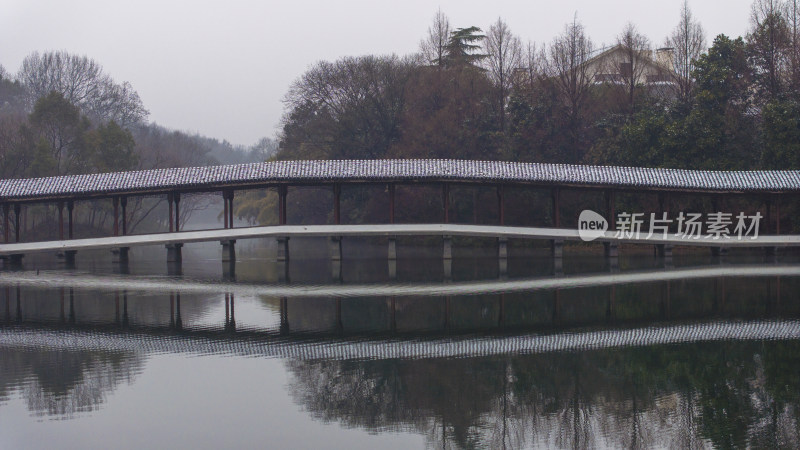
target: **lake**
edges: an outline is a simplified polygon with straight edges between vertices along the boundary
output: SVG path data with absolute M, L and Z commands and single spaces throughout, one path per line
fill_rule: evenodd
M 506 271 L 500 269 L 491 244 L 467 239 L 455 241 L 453 264 L 444 264 L 435 239 L 399 240 L 397 263 L 385 260 L 385 245 L 371 240 L 345 239 L 342 263 L 326 259 L 324 239 L 294 240 L 289 266 L 275 261 L 273 243 L 256 240 L 240 244 L 235 270 L 221 265 L 219 243 L 185 246 L 182 267 L 167 267 L 163 249 L 133 249 L 128 267 L 115 264 L 106 252 L 79 254 L 75 268 L 51 257 L 27 258 L 22 269 L 0 271 L 0 448 L 534 448 L 658 447 L 703 448 L 796 448 L 800 439 L 800 259 L 792 253 L 770 258 L 754 251 L 713 258 L 707 251 L 677 252 L 671 259 L 657 258 L 644 251 L 626 252 L 612 262 L 585 246 L 566 247 L 563 261 L 555 264 L 544 249 L 512 243 Z

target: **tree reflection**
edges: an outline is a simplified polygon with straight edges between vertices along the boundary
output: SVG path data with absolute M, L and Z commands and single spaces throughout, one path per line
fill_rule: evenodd
M 0 400 L 9 398 L 14 392 L 18 392 L 25 400 L 29 411 L 36 416 L 57 416 L 61 418 L 68 418 L 74 414 L 96 410 L 105 402 L 107 395 L 115 390 L 120 383 L 132 383 L 136 375 L 142 371 L 145 357 L 132 353 L 83 351 L 49 350 L 38 349 L 34 352 L 10 349 L 0 349 Z
M 800 341 L 728 341 L 575 352 L 454 359 L 315 361 L 287 360 L 293 379 L 289 388 L 295 400 L 319 420 L 363 428 L 372 432 L 410 430 L 426 435 L 429 446 L 437 448 L 514 448 L 541 446 L 565 448 L 610 447 L 640 448 L 658 446 L 689 448 L 712 447 L 791 447 L 799 438 L 800 389 L 793 377 L 800 372 Z

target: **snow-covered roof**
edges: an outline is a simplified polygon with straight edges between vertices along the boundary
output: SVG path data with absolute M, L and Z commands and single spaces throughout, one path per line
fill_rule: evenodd
M 576 186 L 655 190 L 714 192 L 800 192 L 800 171 L 714 171 L 650 168 L 460 160 L 322 160 L 280 161 L 233 165 L 175 168 L 23 179 L 0 179 L 0 201 L 63 199 L 82 197 L 99 197 L 122 194 L 143 194 L 187 190 L 212 191 L 230 188 L 241 188 L 277 184 L 315 184 L 377 182 L 449 182 L 526 184 L 550 186 Z

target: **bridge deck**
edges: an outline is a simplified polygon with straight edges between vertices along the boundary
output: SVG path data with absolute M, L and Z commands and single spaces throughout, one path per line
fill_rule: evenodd
M 65 240 L 0 244 L 0 256 L 60 251 L 104 249 L 124 247 L 232 240 L 272 237 L 323 236 L 459 236 L 556 240 L 581 240 L 578 231 L 573 229 L 528 227 L 515 227 L 487 225 L 443 224 L 381 224 L 377 225 L 288 225 L 206 230 Z M 719 247 L 777 247 L 800 246 L 800 235 L 764 235 L 754 239 L 714 239 L 705 235 L 695 239 L 669 235 L 665 238 L 617 238 L 615 231 L 608 231 L 596 241 L 624 243 L 683 245 Z

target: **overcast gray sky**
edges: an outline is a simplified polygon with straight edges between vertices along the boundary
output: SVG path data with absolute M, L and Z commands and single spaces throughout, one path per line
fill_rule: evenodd
M 96 59 L 117 82 L 128 81 L 136 89 L 150 113 L 150 120 L 164 126 L 248 145 L 265 136 L 273 137 L 278 129 L 283 107 L 281 100 L 291 82 L 316 61 L 350 55 L 395 53 L 401 55 L 415 52 L 437 9 L 441 8 L 454 27 L 478 26 L 485 29 L 500 16 L 523 41 L 550 42 L 576 14 L 595 43 L 612 43 L 627 21 L 632 22 L 658 46 L 676 25 L 682 0 L 528 0 L 438 1 L 411 0 L 388 2 L 373 0 L 323 1 L 301 0 L 274 2 L 237 1 L 105 0 L 0 0 L 0 62 L 10 73 L 16 73 L 24 57 L 34 51 L 63 50 Z M 742 36 L 747 30 L 752 0 L 690 0 L 690 7 L 708 35 L 708 46 L 715 35 Z

